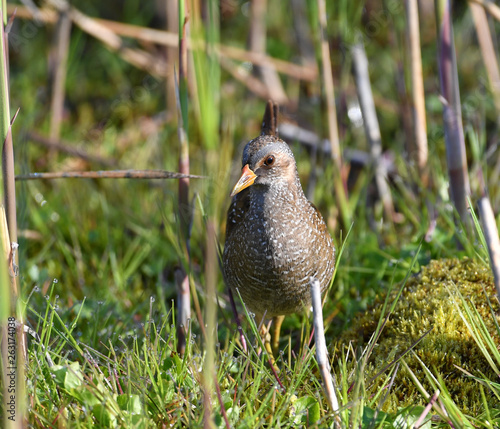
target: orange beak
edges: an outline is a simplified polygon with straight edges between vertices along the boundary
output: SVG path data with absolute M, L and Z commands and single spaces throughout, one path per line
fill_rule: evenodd
M 257 176 L 255 174 L 249 167 L 248 164 L 244 166 L 242 170 L 242 174 L 240 178 L 234 187 L 232 191 L 230 196 L 232 197 L 253 184 Z

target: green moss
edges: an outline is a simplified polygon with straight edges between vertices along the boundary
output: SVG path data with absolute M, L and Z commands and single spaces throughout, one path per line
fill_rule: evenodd
M 435 373 L 441 374 L 452 397 L 458 406 L 466 413 L 476 415 L 483 411 L 477 382 L 464 375 L 454 364 L 478 376 L 482 374 L 489 379 L 498 382 L 498 378 L 479 349 L 463 321 L 450 295 L 458 289 L 466 299 L 474 303 L 496 343 L 500 345 L 500 340 L 483 290 L 483 286 L 498 318 L 499 308 L 492 276 L 489 268 L 466 258 L 461 260 L 455 259 L 431 261 L 430 265 L 423 268 L 420 274 L 408 280 L 403 292 L 373 351 L 366 369 L 367 381 L 397 356 L 409 348 L 420 337 L 432 327 L 430 332 L 414 349 L 419 358 Z M 362 316 L 354 319 L 351 328 L 342 335 L 339 344 L 345 345 L 353 341 L 357 345 L 365 347 L 376 328 L 381 312 L 385 296 L 380 296 L 373 305 Z M 389 397 L 384 406 L 384 411 L 392 411 L 413 404 L 425 404 L 425 400 L 416 388 L 404 368 L 400 367 Z M 405 356 L 406 362 L 429 393 L 433 393 L 420 364 L 411 353 Z M 379 388 L 385 377 L 380 375 L 368 393 L 373 393 Z M 489 399 L 490 406 L 498 407 L 498 402 L 492 395 Z

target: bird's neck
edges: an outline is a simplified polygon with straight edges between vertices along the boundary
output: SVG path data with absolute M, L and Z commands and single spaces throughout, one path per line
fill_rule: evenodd
M 251 209 L 268 215 L 267 211 L 276 211 L 278 207 L 283 208 L 292 205 L 294 206 L 302 200 L 306 198 L 299 180 L 297 180 L 291 183 L 275 183 L 271 185 L 253 185 L 251 188 L 251 193 L 250 197 L 251 203 Z

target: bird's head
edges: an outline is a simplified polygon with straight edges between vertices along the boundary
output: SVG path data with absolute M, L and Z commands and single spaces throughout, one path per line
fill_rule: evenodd
M 233 196 L 252 185 L 266 186 L 270 187 L 275 186 L 286 186 L 296 182 L 297 173 L 296 164 L 293 154 L 287 143 L 277 137 L 268 135 L 263 135 L 247 143 L 243 152 L 242 163 L 242 174 L 232 191 L 231 196 Z

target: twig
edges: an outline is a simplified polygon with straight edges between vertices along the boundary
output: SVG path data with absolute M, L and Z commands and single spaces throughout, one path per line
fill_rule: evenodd
M 29 140 L 48 148 L 50 150 L 54 150 L 66 153 L 70 155 L 78 157 L 86 161 L 112 167 L 117 165 L 118 161 L 114 159 L 109 159 L 88 153 L 84 150 L 74 146 L 74 143 L 61 140 L 53 140 L 31 131 L 27 136 Z
M 490 200 L 486 194 L 478 201 L 478 206 L 485 238 L 487 245 L 490 258 L 490 265 L 494 276 L 494 280 L 497 293 L 500 300 L 500 243 L 499 234 Z
M 68 172 L 58 172 L 32 173 L 16 176 L 15 180 L 32 180 L 43 179 L 41 180 L 56 179 L 76 178 L 80 179 L 99 179 L 103 178 L 118 179 L 122 178 L 129 179 L 179 179 L 188 178 L 199 179 L 206 178 L 205 176 L 189 175 L 161 170 L 114 170 L 112 171 L 90 171 Z
M 236 306 L 233 293 L 232 292 L 231 288 L 227 287 L 229 288 L 227 288 L 231 306 L 239 334 L 240 334 L 240 339 L 242 346 L 243 351 L 248 354 L 248 350 L 245 337 L 243 331 Z
M 431 397 L 429 402 L 424 409 L 422 413 L 417 420 L 414 425 L 414 428 L 417 429 L 422 425 L 425 419 L 425 418 L 432 408 L 434 404 L 437 400 L 440 394 L 440 390 L 436 390 L 436 391 L 432 397 Z
M 280 73 L 305 81 L 315 81 L 318 75 L 318 71 L 316 65 L 307 66 L 296 64 L 269 56 L 261 53 L 250 52 L 240 48 L 226 45 L 216 45 L 214 47 L 221 57 L 251 63 L 258 66 L 271 66 Z M 118 35 L 134 38 L 141 41 L 155 43 L 165 46 L 178 47 L 178 34 L 176 33 L 159 30 L 108 20 L 86 17 L 93 20 L 98 24 Z M 38 19 L 46 23 L 55 23 L 57 19 L 57 14 L 52 10 L 45 8 L 39 9 L 39 14 L 35 17 L 32 11 L 26 7 L 8 4 L 8 14 L 13 13 L 14 9 L 17 8 L 17 16 L 22 19 Z M 199 43 L 194 46 L 189 39 L 187 45 L 189 49 L 205 49 L 204 43 Z
M 387 218 L 392 221 L 400 221 L 400 219 L 396 214 L 387 180 L 387 172 L 380 160 L 382 152 L 381 136 L 379 124 L 376 113 L 371 86 L 369 78 L 368 65 L 368 61 L 364 47 L 363 42 L 359 42 L 351 48 L 354 73 L 359 101 L 363 117 L 363 121 L 373 163 L 376 184 Z
M 311 293 L 313 310 L 313 318 L 315 338 L 316 348 L 316 357 L 319 369 L 323 380 L 326 398 L 333 412 L 336 413 L 335 422 L 340 427 L 340 420 L 338 415 L 339 405 L 336 395 L 330 370 L 330 366 L 328 361 L 326 343 L 324 333 L 323 318 L 321 300 L 320 284 L 318 280 L 313 277 L 309 279 Z
M 219 402 L 221 413 L 223 417 L 225 424 L 226 428 L 229 429 L 231 428 L 231 426 L 228 419 L 226 410 L 224 404 L 219 385 L 216 378 L 215 377 L 214 382 L 214 383 L 216 390 L 217 395 Z
M 221 67 L 231 74 L 234 78 L 244 85 L 251 91 L 261 98 L 266 100 L 272 97 L 266 85 L 261 82 L 260 80 L 253 76 L 245 69 L 240 66 L 234 65 L 232 61 L 228 59 L 221 57 L 220 62 Z
M 102 42 L 110 49 L 118 53 L 123 59 L 139 68 L 147 71 L 156 76 L 163 77 L 166 73 L 166 65 L 165 61 L 149 53 L 139 49 L 134 49 L 124 46 L 122 39 L 104 25 L 93 18 L 84 14 L 74 7 L 70 6 L 66 0 L 47 0 L 48 3 L 59 11 L 67 11 L 73 23 L 83 31 L 91 35 Z
M 266 32 L 267 0 L 254 0 L 250 2 L 250 28 L 248 42 L 249 51 L 254 53 L 265 54 L 266 50 Z M 272 100 L 280 104 L 287 104 L 288 100 L 279 77 L 275 69 L 269 64 L 259 66 L 254 70 L 260 77 L 267 89 Z
M 316 133 L 300 127 L 294 124 L 285 122 L 279 125 L 280 135 L 285 141 L 292 142 L 296 141 L 301 144 L 312 149 L 322 152 L 326 156 L 330 156 L 331 152 L 331 147 L 328 139 L 320 139 Z M 368 152 L 351 148 L 345 148 L 343 152 L 343 160 L 363 166 L 367 166 L 371 164 L 371 157 Z M 382 156 L 380 160 L 384 165 L 385 170 L 388 174 L 396 172 L 396 168 L 389 156 Z

